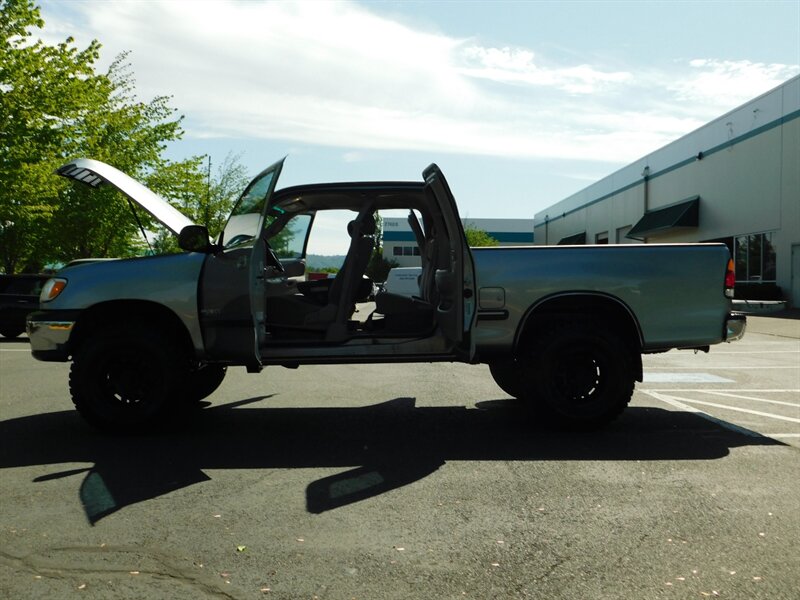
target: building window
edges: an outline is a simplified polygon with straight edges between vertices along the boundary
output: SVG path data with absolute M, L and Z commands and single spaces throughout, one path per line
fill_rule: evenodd
M 417 246 L 392 246 L 392 256 L 421 256 L 420 248 Z
M 752 283 L 765 282 L 775 283 L 776 279 L 776 255 L 773 243 L 773 233 L 766 233 L 737 236 L 733 239 L 736 276 L 737 282 L 748 282 Z
M 595 236 L 595 244 L 608 244 L 609 242 L 608 233 L 606 230 L 605 232 L 597 233 Z

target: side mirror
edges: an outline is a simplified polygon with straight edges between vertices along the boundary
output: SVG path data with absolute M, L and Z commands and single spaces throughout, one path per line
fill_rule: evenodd
M 181 249 L 190 252 L 197 252 L 208 253 L 212 251 L 213 247 L 209 240 L 209 234 L 207 228 L 201 225 L 188 225 L 181 230 L 178 236 L 178 244 Z

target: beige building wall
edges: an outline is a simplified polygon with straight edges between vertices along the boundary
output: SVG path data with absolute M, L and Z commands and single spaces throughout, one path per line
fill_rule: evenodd
M 776 282 L 794 306 L 800 306 L 800 298 L 792 298 L 792 289 L 798 285 L 793 279 L 792 246 L 796 257 L 800 257 L 800 95 L 800 76 L 777 88 L 539 213 L 535 217 L 535 239 L 537 244 L 555 245 L 563 238 L 584 232 L 589 245 L 607 234 L 609 243 L 642 242 L 624 238 L 624 234 L 642 218 L 646 211 L 653 211 L 700 196 L 698 227 L 671 230 L 647 237 L 645 243 L 677 243 L 707 241 L 753 234 L 769 234 L 776 254 Z

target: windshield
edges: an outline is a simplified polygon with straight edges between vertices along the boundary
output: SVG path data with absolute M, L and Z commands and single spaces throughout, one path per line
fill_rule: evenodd
M 264 236 L 271 248 L 280 259 L 301 259 L 305 254 L 305 247 L 308 234 L 313 218 L 312 214 L 284 215 L 276 216 L 268 213 L 264 226 Z

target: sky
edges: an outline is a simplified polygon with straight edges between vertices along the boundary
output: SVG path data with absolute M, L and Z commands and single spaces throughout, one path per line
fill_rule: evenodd
M 52 0 L 41 3 L 45 27 L 39 36 L 51 43 L 72 36 L 80 48 L 97 38 L 103 45 L 99 68 L 104 69 L 119 53 L 128 51 L 140 99 L 168 94 L 184 121 L 185 137 L 167 148 L 170 159 L 205 154 L 217 165 L 229 154 L 236 155 L 253 175 L 282 156 L 288 156 L 278 187 L 322 181 L 419 180 L 426 165 L 435 162 L 442 168 L 465 218 L 532 218 L 535 213 L 716 118 L 800 73 L 800 1 L 525 2 L 401 1 L 369 2 L 161 1 Z

